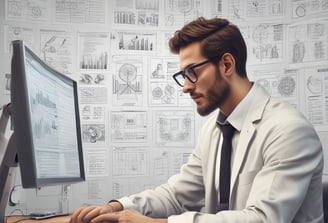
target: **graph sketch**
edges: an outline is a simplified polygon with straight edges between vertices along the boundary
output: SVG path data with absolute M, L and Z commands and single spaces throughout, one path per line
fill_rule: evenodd
M 114 19 L 114 24 L 134 25 L 151 26 L 158 26 L 159 18 L 159 0 L 135 0 L 129 1 L 115 0 L 114 5 L 115 3 L 115 9 L 113 13 Z
M 129 143 L 133 142 L 138 143 L 143 143 L 147 142 L 148 138 L 148 128 L 147 111 L 112 111 L 110 120 L 111 130 L 111 141 L 114 142 Z
M 108 70 L 110 45 L 110 33 L 102 33 L 86 32 L 84 33 L 78 33 L 79 52 L 79 68 L 82 69 L 95 70 L 93 69 L 102 70 Z
M 210 3 L 210 8 L 212 16 L 213 17 L 222 17 L 223 9 L 223 0 L 211 0 Z
M 142 33 L 140 32 L 122 31 L 120 32 L 113 32 L 111 38 L 112 46 L 114 46 L 116 50 L 121 51 L 130 51 L 132 52 L 137 51 L 144 52 L 155 51 L 157 48 L 157 37 L 156 33 L 148 33 L 146 32 Z
M 195 119 L 195 115 L 193 111 L 155 111 L 154 113 L 155 137 L 154 135 L 155 140 L 155 144 L 159 146 L 173 146 L 184 147 L 193 146 L 194 144 L 195 132 L 194 134 Z

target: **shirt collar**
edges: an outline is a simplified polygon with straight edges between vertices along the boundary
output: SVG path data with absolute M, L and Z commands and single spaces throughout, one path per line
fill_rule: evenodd
M 247 94 L 240 102 L 228 117 L 227 117 L 221 112 L 219 112 L 218 116 L 216 121 L 217 125 L 225 125 L 228 121 L 237 131 L 241 131 L 242 126 L 246 117 L 249 106 L 255 95 L 256 91 L 256 89 L 259 87 L 255 84 L 254 83 L 250 90 Z

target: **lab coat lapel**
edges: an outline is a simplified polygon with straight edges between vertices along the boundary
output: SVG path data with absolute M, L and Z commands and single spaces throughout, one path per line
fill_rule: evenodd
M 232 185 L 230 190 L 234 188 L 237 178 L 238 174 L 239 174 L 242 163 L 245 157 L 245 154 L 249 147 L 249 144 L 255 132 L 255 129 L 252 123 L 250 122 L 248 122 L 246 128 L 245 126 L 245 131 L 242 131 L 239 137 L 238 145 L 237 146 L 236 153 L 231 174 L 231 185 Z
M 250 105 L 249 112 L 245 120 L 244 125 L 241 130 L 239 138 L 235 156 L 232 169 L 231 176 L 230 199 L 231 199 L 234 189 L 236 185 L 237 178 L 241 170 L 241 166 L 245 158 L 245 154 L 249 149 L 250 143 L 256 131 L 256 127 L 254 125 L 255 122 L 261 119 L 266 105 L 268 102 L 270 97 L 262 87 L 258 85 L 257 91 L 253 100 L 252 104 Z

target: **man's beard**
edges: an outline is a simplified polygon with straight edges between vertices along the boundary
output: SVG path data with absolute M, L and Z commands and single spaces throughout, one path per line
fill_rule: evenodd
M 228 98 L 230 94 L 230 87 L 228 83 L 222 78 L 220 73 L 217 73 L 218 77 L 218 82 L 208 90 L 206 97 L 207 97 L 208 103 L 206 107 L 197 107 L 197 109 L 198 113 L 202 116 L 206 116 L 218 108 L 224 103 L 225 103 Z

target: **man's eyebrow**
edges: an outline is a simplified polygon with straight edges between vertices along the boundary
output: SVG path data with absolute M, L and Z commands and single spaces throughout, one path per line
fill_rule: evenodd
M 180 70 L 183 71 L 197 64 L 198 63 L 192 63 L 188 65 L 184 68 L 182 69 Z

